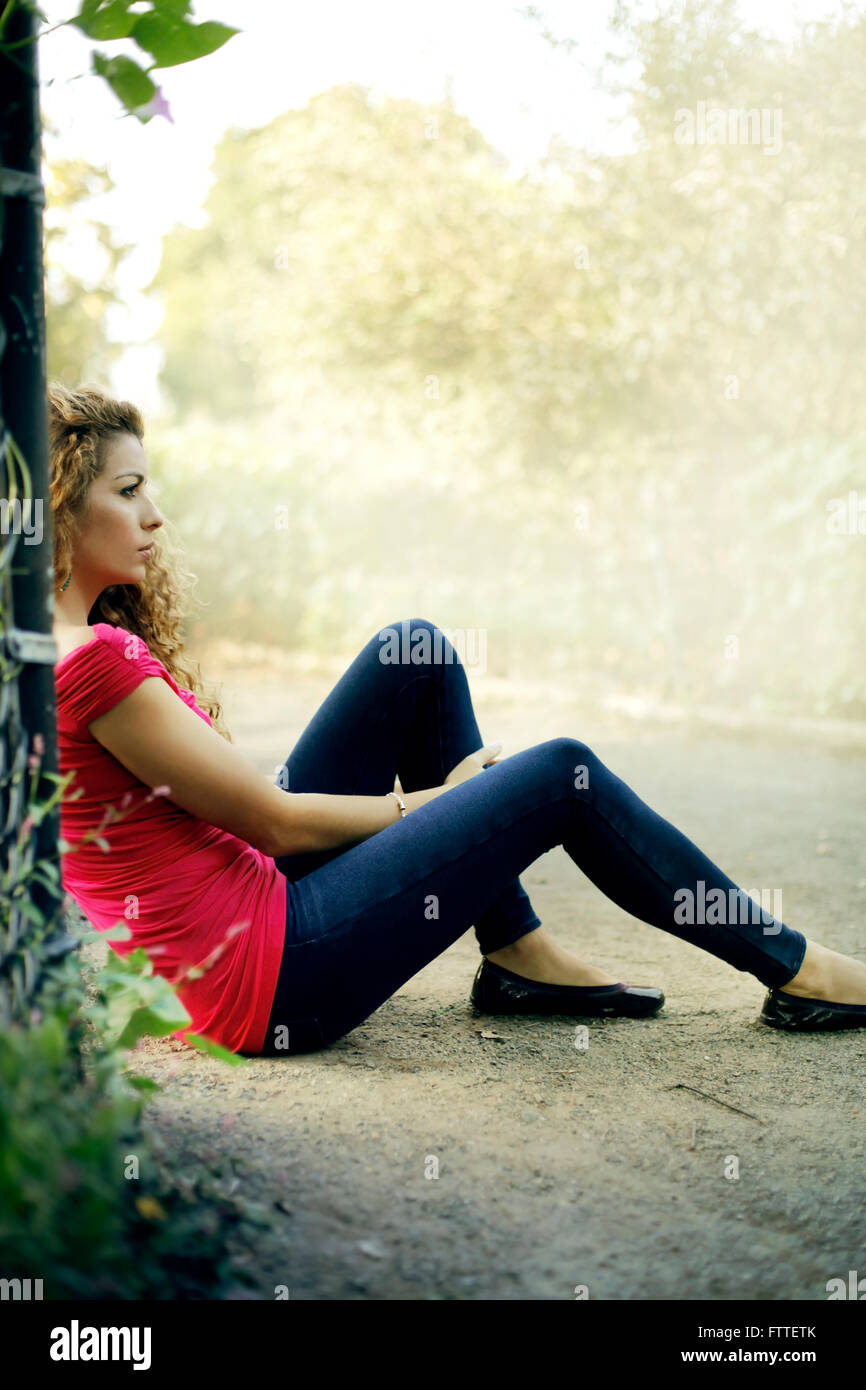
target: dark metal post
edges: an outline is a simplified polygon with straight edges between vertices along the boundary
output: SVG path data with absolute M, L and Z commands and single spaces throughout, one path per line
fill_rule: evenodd
M 53 636 L 53 534 L 47 458 L 46 378 L 41 149 L 36 18 L 30 6 L 18 5 L 8 12 L 0 41 L 0 365 L 0 496 L 9 500 L 13 475 L 22 507 L 6 506 L 5 534 L 0 535 L 0 616 L 2 624 L 0 719 L 3 873 L 12 865 L 19 873 L 35 860 L 56 866 L 57 890 L 31 879 L 26 896 L 48 924 L 49 939 L 57 922 L 63 894 L 59 879 L 59 816 L 56 808 L 20 845 L 18 841 L 31 781 L 26 759 L 34 750 L 34 736 L 40 733 L 45 744 L 35 793 L 42 803 L 57 789 L 43 774 L 58 771 L 53 663 L 58 659 Z M 56 951 L 62 936 L 41 942 L 27 911 L 22 912 L 14 896 L 3 903 L 4 940 L 0 941 L 0 1026 L 13 1020 L 26 1023 L 31 999 L 40 982 L 43 959 Z M 13 441 L 30 471 L 30 486 L 24 484 L 12 448 Z

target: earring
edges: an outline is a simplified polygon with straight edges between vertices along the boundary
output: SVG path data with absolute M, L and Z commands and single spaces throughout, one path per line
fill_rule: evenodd
M 71 568 L 65 581 L 60 587 L 61 592 L 65 591 L 69 584 L 71 580 Z

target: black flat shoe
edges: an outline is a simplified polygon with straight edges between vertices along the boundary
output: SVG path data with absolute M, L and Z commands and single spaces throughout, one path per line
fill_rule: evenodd
M 592 987 L 570 986 L 531 981 L 483 958 L 477 971 L 470 995 L 470 1003 L 481 1012 L 497 1014 L 554 1014 L 580 1017 L 613 1016 L 643 1017 L 656 1013 L 666 998 L 660 989 L 649 987 L 632 987 L 622 983 Z
M 801 997 L 785 993 L 772 987 L 765 998 L 760 1020 L 770 1026 L 795 1031 L 835 1030 L 856 1027 L 866 1027 L 866 1005 L 849 1004 L 826 1000 Z

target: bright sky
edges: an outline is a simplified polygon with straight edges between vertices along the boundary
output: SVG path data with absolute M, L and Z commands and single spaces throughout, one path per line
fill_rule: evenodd
M 145 125 L 126 115 L 103 79 L 89 74 L 91 48 L 143 57 L 131 41 L 94 44 L 71 26 L 46 35 L 39 45 L 42 110 L 63 132 L 48 148 L 51 155 L 77 156 L 108 167 L 117 189 L 94 207 L 124 240 L 136 243 L 122 270 L 126 310 L 109 324 L 113 338 L 132 344 L 108 384 L 151 411 L 159 406 L 155 382 L 161 354 L 156 342 L 162 312 L 139 292 L 158 268 L 162 237 L 176 221 L 201 226 L 213 148 L 229 125 L 249 128 L 263 125 L 285 109 L 303 107 L 314 94 L 344 82 L 359 82 L 375 97 L 398 96 L 433 102 L 447 95 L 520 170 L 542 155 L 556 132 L 573 145 L 623 148 L 629 133 L 596 88 L 613 0 L 551 0 L 537 7 L 555 35 L 579 40 L 574 51 L 553 50 L 520 6 L 504 0 L 363 0 L 321 0 L 303 5 L 280 0 L 196 0 L 192 18 L 220 20 L 243 30 L 214 54 L 194 62 L 152 72 L 170 105 L 175 124 L 157 116 Z M 832 0 L 747 0 L 748 23 L 786 37 L 799 16 L 812 18 L 837 10 Z M 81 242 L 73 269 L 95 283 L 101 273 L 99 256 L 87 242 Z M 41 0 L 49 24 L 58 23 L 80 8 L 71 0 Z M 641 0 L 640 9 L 653 11 L 651 0 Z

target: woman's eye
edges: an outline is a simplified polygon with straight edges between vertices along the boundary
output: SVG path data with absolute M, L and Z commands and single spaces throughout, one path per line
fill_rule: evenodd
M 141 484 L 135 484 L 123 489 L 122 491 L 122 495 L 130 494 L 135 492 L 140 485 Z

